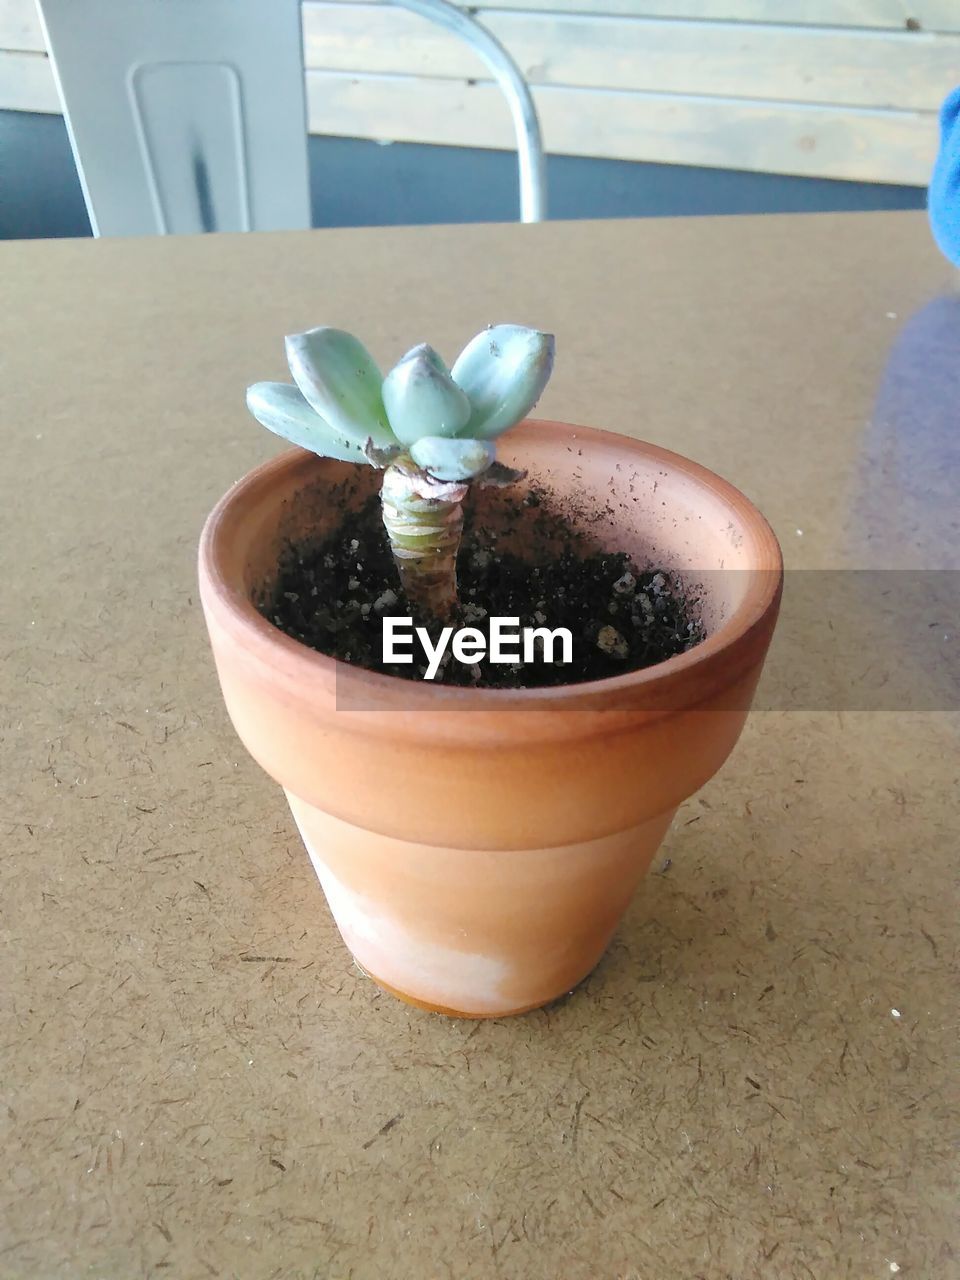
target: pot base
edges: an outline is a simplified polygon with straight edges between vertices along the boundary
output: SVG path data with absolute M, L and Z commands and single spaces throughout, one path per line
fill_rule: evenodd
M 467 1012 L 432 1003 L 401 991 L 364 969 L 356 961 L 358 969 L 378 987 L 386 993 L 407 1005 L 426 1012 L 438 1014 L 453 1018 L 476 1021 L 490 1020 L 498 1018 L 522 1015 L 543 1007 L 562 997 L 555 997 L 551 1000 L 537 1002 L 519 1007 L 493 1012 Z
M 508 1016 L 539 1008 L 567 995 L 592 971 L 604 953 L 641 877 L 646 871 L 673 817 L 673 809 L 627 830 L 576 843 L 545 847 L 484 850 L 424 844 L 368 831 L 307 804 L 288 791 L 289 805 L 340 932 L 360 969 L 391 994 L 418 1007 L 456 1017 L 481 1018 Z

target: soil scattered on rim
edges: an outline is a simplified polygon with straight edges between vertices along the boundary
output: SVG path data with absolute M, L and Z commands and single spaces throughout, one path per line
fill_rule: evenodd
M 519 617 L 521 627 L 568 628 L 572 634 L 572 662 L 495 664 L 485 658 L 469 666 L 458 662 L 447 649 L 433 683 L 478 688 L 535 688 L 597 680 L 645 668 L 688 650 L 705 638 L 696 601 L 686 598 L 678 581 L 668 573 L 640 569 L 626 553 L 599 551 L 582 529 L 551 508 L 546 495 L 535 489 L 513 502 L 516 508 L 537 508 L 523 514 L 551 548 L 533 560 L 498 547 L 494 535 L 478 525 L 468 502 L 458 568 L 460 615 L 452 624 L 478 628 L 488 637 L 489 617 Z M 367 669 L 406 679 L 423 679 L 428 661 L 419 642 L 413 638 L 413 664 L 383 663 L 382 617 L 410 616 L 381 519 L 379 496 L 374 495 L 359 508 L 345 512 L 333 536 L 287 547 L 280 559 L 277 581 L 258 606 L 263 616 L 292 638 L 324 654 Z

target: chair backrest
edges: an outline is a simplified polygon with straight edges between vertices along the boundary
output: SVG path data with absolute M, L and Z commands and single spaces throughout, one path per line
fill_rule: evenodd
M 91 224 L 98 236 L 301 228 L 311 225 L 299 0 L 193 0 L 189 3 L 145 0 L 40 0 L 41 16 Z
M 91 224 L 97 236 L 303 228 L 311 225 L 300 7 L 299 0 L 102 0 L 39 0 L 45 35 Z M 536 108 L 521 71 L 500 43 L 470 15 L 448 0 L 395 0 L 467 40 L 487 64 L 508 100 L 517 136 L 521 219 L 541 221 L 546 211 L 545 163 Z

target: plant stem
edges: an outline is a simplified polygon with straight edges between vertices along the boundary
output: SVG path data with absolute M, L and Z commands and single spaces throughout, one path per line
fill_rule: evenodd
M 381 494 L 383 517 L 404 591 L 412 610 L 424 620 L 445 621 L 454 614 L 457 604 L 456 562 L 463 524 L 462 504 L 469 484 L 438 481 L 419 469 L 408 458 L 402 458 L 385 469 Z

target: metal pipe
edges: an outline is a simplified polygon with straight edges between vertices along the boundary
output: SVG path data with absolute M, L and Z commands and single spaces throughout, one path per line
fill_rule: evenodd
M 498 39 L 471 15 L 449 0 L 392 0 L 395 4 L 429 19 L 466 40 L 489 67 L 506 98 L 511 112 L 517 140 L 521 221 L 526 223 L 544 221 L 547 212 L 546 169 L 538 114 L 528 85 L 517 64 Z

